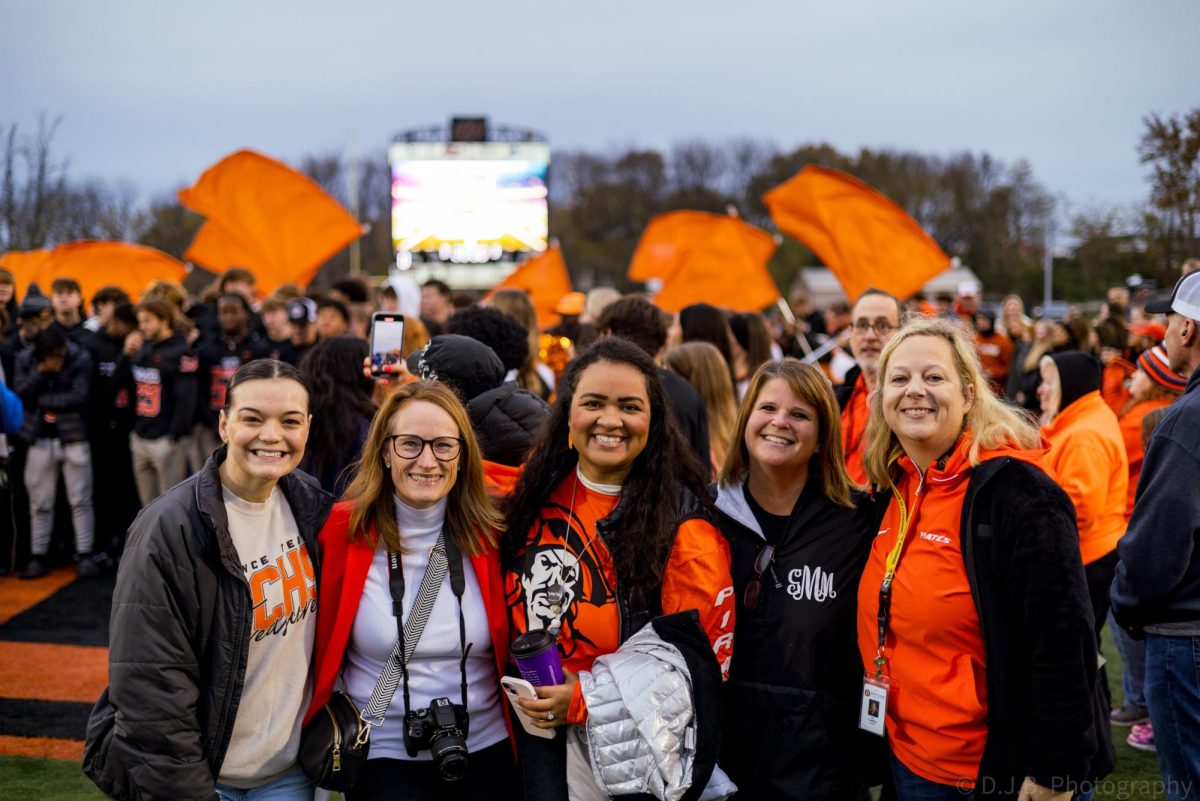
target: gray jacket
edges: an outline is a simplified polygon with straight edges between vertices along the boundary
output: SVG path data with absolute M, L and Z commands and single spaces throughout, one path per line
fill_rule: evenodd
M 646 793 L 662 801 L 679 801 L 691 793 L 700 735 L 691 670 L 680 648 L 664 639 L 653 625 L 647 625 L 626 641 L 616 652 L 596 658 L 592 671 L 580 671 L 579 678 L 588 710 L 587 732 L 590 762 L 600 788 L 610 796 Z M 720 799 L 737 790 L 718 768 L 708 780 L 707 770 L 694 774 L 709 784 L 700 799 Z

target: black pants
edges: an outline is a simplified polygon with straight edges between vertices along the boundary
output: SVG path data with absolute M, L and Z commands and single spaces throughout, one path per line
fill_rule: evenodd
M 1116 567 L 1120 559 L 1116 550 L 1085 566 L 1085 576 L 1094 616 L 1095 630 L 1098 649 L 1100 644 L 1100 635 L 1107 619 L 1110 606 L 1110 590 L 1115 577 Z M 1098 682 L 1104 702 L 1105 715 L 1111 710 L 1111 695 L 1108 687 L 1106 666 L 1099 669 Z
M 368 760 L 354 789 L 346 793 L 347 801 L 475 801 L 480 798 L 489 801 L 517 801 L 517 776 L 511 744 L 507 739 L 480 751 L 469 753 L 469 767 L 466 777 L 456 782 L 444 782 L 439 778 L 431 761 L 413 761 L 385 758 Z

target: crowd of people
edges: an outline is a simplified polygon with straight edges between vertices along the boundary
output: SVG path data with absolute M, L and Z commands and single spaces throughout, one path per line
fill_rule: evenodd
M 302 755 L 317 724 L 342 703 L 369 734 L 370 750 L 346 799 L 600 799 L 637 792 L 658 798 L 863 799 L 874 785 L 901 799 L 1086 799 L 1115 764 L 1110 724 L 1127 727 L 1130 746 L 1157 751 L 1168 799 L 1200 798 L 1200 419 L 1200 261 L 1189 261 L 1169 298 L 1138 298 L 1115 286 L 1097 315 L 1034 319 L 1019 296 L 989 307 L 969 285 L 952 298 L 900 300 L 877 288 L 820 311 L 796 296 L 791 319 L 697 304 L 668 315 L 645 296 L 606 289 L 563 297 L 556 326 L 542 332 L 529 295 L 510 289 L 484 297 L 392 277 L 376 288 L 350 278 L 319 294 L 288 286 L 259 299 L 252 273 L 230 269 L 200 298 L 160 281 L 133 302 L 118 288 L 100 290 L 86 307 L 74 280 L 18 290 L 0 272 L 0 309 L 12 316 L 1 351 L 10 515 L 8 566 L 33 579 L 72 553 L 81 578 L 117 569 L 110 635 L 110 684 L 88 724 L 84 771 L 112 798 L 312 799 L 316 778 Z M 404 361 L 373 372 L 368 342 L 373 311 L 404 314 Z M 505 698 L 529 639 L 545 638 L 558 670 L 526 696 Z M 1097 644 L 1108 621 L 1124 662 L 1124 703 L 1113 709 Z

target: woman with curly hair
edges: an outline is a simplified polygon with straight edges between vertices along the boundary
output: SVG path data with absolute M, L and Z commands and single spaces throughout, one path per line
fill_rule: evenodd
M 372 397 L 374 382 L 363 374 L 362 365 L 369 352 L 368 342 L 357 337 L 343 336 L 318 342 L 305 356 L 301 364 L 301 370 L 310 389 L 310 403 L 313 417 L 306 453 L 300 468 L 317 478 L 323 488 L 339 497 L 352 477 L 350 468 L 359 458 L 376 410 Z
M 506 586 L 514 636 L 539 628 L 555 633 L 567 680 L 562 685 L 538 687 L 539 700 L 519 702 L 540 729 L 565 729 L 554 741 L 520 737 L 527 799 L 566 798 L 568 781 L 572 798 L 603 797 L 588 766 L 587 746 L 581 731 L 589 713 L 576 672 L 591 669 L 596 658 L 612 653 L 655 616 L 697 609 L 701 628 L 724 671 L 732 652 L 733 609 L 729 546 L 705 516 L 707 507 L 706 472 L 675 427 L 656 367 L 647 354 L 635 344 L 611 336 L 597 341 L 568 366 L 545 428 L 513 496 L 505 534 Z

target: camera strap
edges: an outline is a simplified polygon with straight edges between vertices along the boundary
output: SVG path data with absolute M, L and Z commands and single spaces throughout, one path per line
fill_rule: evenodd
M 462 703 L 465 710 L 467 698 L 466 659 L 471 647 L 465 641 L 465 620 L 462 608 L 462 597 L 465 591 L 465 579 L 460 552 L 452 537 L 446 537 L 444 528 L 431 551 L 426 571 L 418 588 L 412 611 L 405 625 L 403 615 L 403 602 L 405 586 L 400 552 L 388 553 L 389 586 L 393 602 L 393 612 L 397 622 L 398 638 L 364 713 L 364 717 L 374 726 L 381 726 L 398 685 L 402 685 L 405 717 L 411 708 L 408 680 L 407 664 L 415 650 L 430 615 L 445 576 L 449 571 L 451 588 L 458 601 L 458 607 L 461 659 L 460 666 Z

